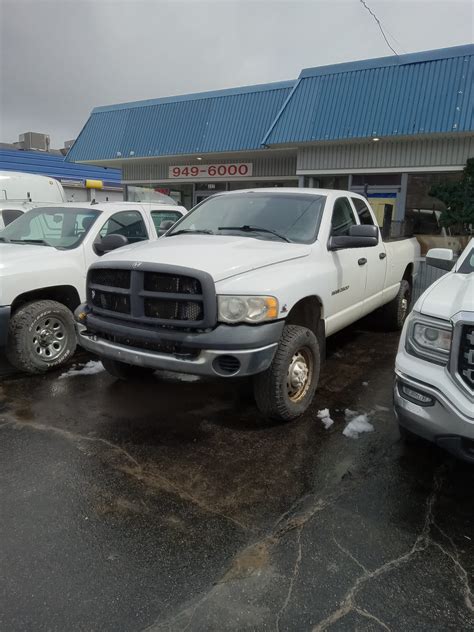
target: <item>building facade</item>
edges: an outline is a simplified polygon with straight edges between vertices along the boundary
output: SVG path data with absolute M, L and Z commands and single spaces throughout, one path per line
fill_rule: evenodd
M 401 221 L 408 215 L 423 229 L 433 230 L 443 204 L 428 194 L 432 185 L 441 180 L 459 178 L 468 157 L 474 156 L 473 104 L 474 100 L 474 46 L 468 45 L 417 53 L 306 69 L 293 81 L 122 104 L 95 108 L 65 160 L 121 168 L 129 199 L 143 198 L 150 189 L 161 189 L 189 208 L 206 197 L 219 191 L 253 187 L 297 186 L 348 189 L 364 193 L 370 200 L 381 222 L 385 204 L 392 204 L 394 220 Z

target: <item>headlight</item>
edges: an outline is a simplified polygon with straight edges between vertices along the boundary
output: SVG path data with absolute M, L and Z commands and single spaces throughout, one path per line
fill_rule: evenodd
M 218 320 L 227 323 L 237 323 L 241 322 L 252 323 L 259 323 L 268 320 L 272 320 L 278 318 L 279 308 L 278 301 L 275 297 L 267 296 L 252 296 L 222 295 L 218 297 Z
M 452 326 L 448 322 L 436 319 L 427 318 L 413 312 L 408 328 L 406 348 L 408 353 L 426 360 L 444 365 L 447 364 L 451 347 L 452 331 Z

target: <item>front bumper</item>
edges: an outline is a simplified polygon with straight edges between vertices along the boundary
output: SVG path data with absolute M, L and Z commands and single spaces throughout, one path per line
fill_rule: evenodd
M 413 378 L 397 370 L 394 388 L 394 408 L 400 425 L 412 432 L 442 447 L 457 457 L 474 464 L 474 416 L 467 416 L 437 388 Z M 421 405 L 407 399 L 402 390 L 403 385 L 415 391 L 431 398 L 432 402 L 428 405 Z
M 8 333 L 9 325 L 11 310 L 10 306 L 0 306 L 0 347 L 6 346 L 8 337 Z
M 133 327 L 126 323 L 99 318 L 90 313 L 83 322 L 76 322 L 76 328 L 78 343 L 87 350 L 99 356 L 137 366 L 201 375 L 225 377 L 241 377 L 257 374 L 267 369 L 273 360 L 284 325 L 284 320 L 255 326 L 244 325 L 232 326 L 220 324 L 213 330 L 200 333 L 192 333 L 173 330 L 152 330 Z M 140 340 L 144 343 L 175 343 L 193 351 L 192 354 L 160 352 L 139 347 Z M 111 337 L 130 338 L 137 342 L 136 346 L 122 344 L 111 339 Z

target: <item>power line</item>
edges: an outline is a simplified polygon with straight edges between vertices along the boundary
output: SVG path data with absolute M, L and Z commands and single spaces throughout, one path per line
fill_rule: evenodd
M 394 54 L 398 56 L 398 54 L 394 48 L 392 46 L 387 38 L 381 23 L 377 16 L 366 3 L 365 0 L 359 0 L 360 2 L 365 8 L 372 16 L 376 22 L 388 47 L 389 47 Z

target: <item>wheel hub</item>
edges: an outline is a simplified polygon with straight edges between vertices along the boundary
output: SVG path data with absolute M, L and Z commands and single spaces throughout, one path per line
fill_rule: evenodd
M 51 362 L 55 360 L 60 356 L 67 344 L 67 335 L 64 323 L 57 318 L 49 316 L 42 319 L 36 323 L 31 340 L 34 353 L 46 362 Z
M 311 382 L 312 374 L 312 356 L 305 348 L 296 352 L 292 358 L 288 369 L 287 378 L 287 392 L 289 397 L 294 401 L 301 399 L 306 393 Z

